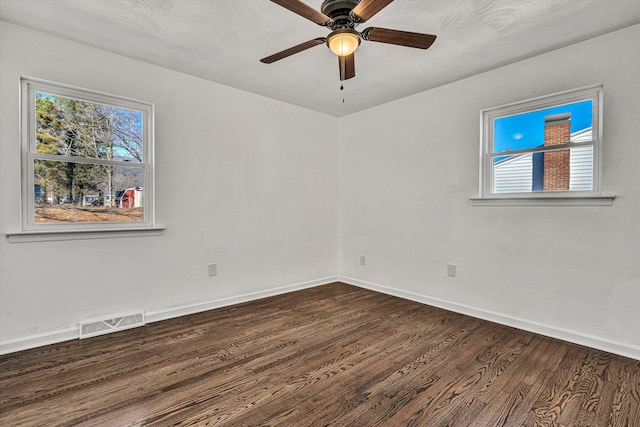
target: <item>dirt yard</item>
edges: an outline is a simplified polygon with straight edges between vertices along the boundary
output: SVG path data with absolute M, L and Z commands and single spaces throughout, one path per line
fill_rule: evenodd
M 79 222 L 141 222 L 143 219 L 143 213 L 142 208 L 122 208 L 100 207 L 86 206 L 64 205 L 41 205 L 35 207 L 35 223 L 42 223 Z

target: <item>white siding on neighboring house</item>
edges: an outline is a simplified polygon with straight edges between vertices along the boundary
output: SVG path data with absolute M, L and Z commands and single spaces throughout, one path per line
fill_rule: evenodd
M 593 185 L 593 146 L 581 146 L 570 149 L 570 191 L 591 190 Z
M 533 153 L 528 153 L 514 156 L 496 163 L 494 167 L 493 186 L 494 193 L 531 192 L 533 184 Z M 570 191 L 592 190 L 593 165 L 593 146 L 578 146 L 570 149 Z M 587 128 L 571 134 L 571 142 L 592 141 L 592 128 Z
M 521 155 L 513 156 L 496 163 L 494 169 L 494 193 L 523 192 L 528 192 L 532 191 L 533 179 L 533 153 L 527 153 Z
M 592 140 L 592 128 L 590 127 L 575 132 L 571 134 L 570 139 L 571 142 L 587 142 Z

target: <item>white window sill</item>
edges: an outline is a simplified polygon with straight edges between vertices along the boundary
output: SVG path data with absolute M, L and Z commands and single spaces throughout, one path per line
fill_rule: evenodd
M 25 231 L 6 233 L 6 238 L 9 243 L 17 243 L 55 241 L 96 239 L 113 238 L 135 237 L 158 236 L 162 234 L 166 227 L 141 227 L 139 228 L 106 229 L 98 230 L 64 230 L 32 231 Z
M 616 195 L 600 195 L 598 196 L 552 196 L 530 197 L 479 197 L 470 199 L 472 206 L 612 206 Z

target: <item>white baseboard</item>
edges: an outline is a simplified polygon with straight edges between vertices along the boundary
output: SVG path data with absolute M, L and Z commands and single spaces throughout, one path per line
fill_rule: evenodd
M 640 361 L 640 347 L 566 329 L 538 323 L 477 308 L 440 299 L 418 294 L 349 277 L 341 276 L 337 281 L 367 289 L 436 307 L 477 318 L 554 338 L 634 359 Z
M 332 276 L 310 281 L 287 285 L 256 292 L 199 303 L 146 312 L 145 317 L 146 323 L 150 323 L 227 306 L 300 290 L 339 281 L 338 276 Z M 9 340 L 0 341 L 0 355 L 16 352 L 79 338 L 79 331 L 78 324 L 67 327 Z
M 155 322 L 214 309 L 268 297 L 322 285 L 338 281 L 374 291 L 398 297 L 504 325 L 524 330 L 581 345 L 631 358 L 640 361 L 640 347 L 566 329 L 538 323 L 469 306 L 377 284 L 349 277 L 337 276 L 333 276 L 318 279 L 220 299 L 148 312 L 144 312 L 147 323 Z M 79 338 L 77 325 L 31 335 L 10 340 L 0 341 L 0 354 L 6 354 Z
M 57 343 L 74 339 L 77 339 L 79 334 L 77 324 L 75 326 L 31 335 L 10 340 L 5 340 L 0 342 L 0 355 L 11 353 L 34 348 Z

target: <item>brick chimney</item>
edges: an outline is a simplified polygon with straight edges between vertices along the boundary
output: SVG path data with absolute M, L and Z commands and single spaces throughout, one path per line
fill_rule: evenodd
M 544 153 L 544 191 L 556 191 L 569 190 L 570 174 L 570 153 L 568 149 L 565 150 L 553 151 Z M 550 115 L 545 117 L 544 141 L 544 146 L 550 146 L 567 143 L 570 139 L 571 125 L 571 113 L 564 113 L 560 114 Z

